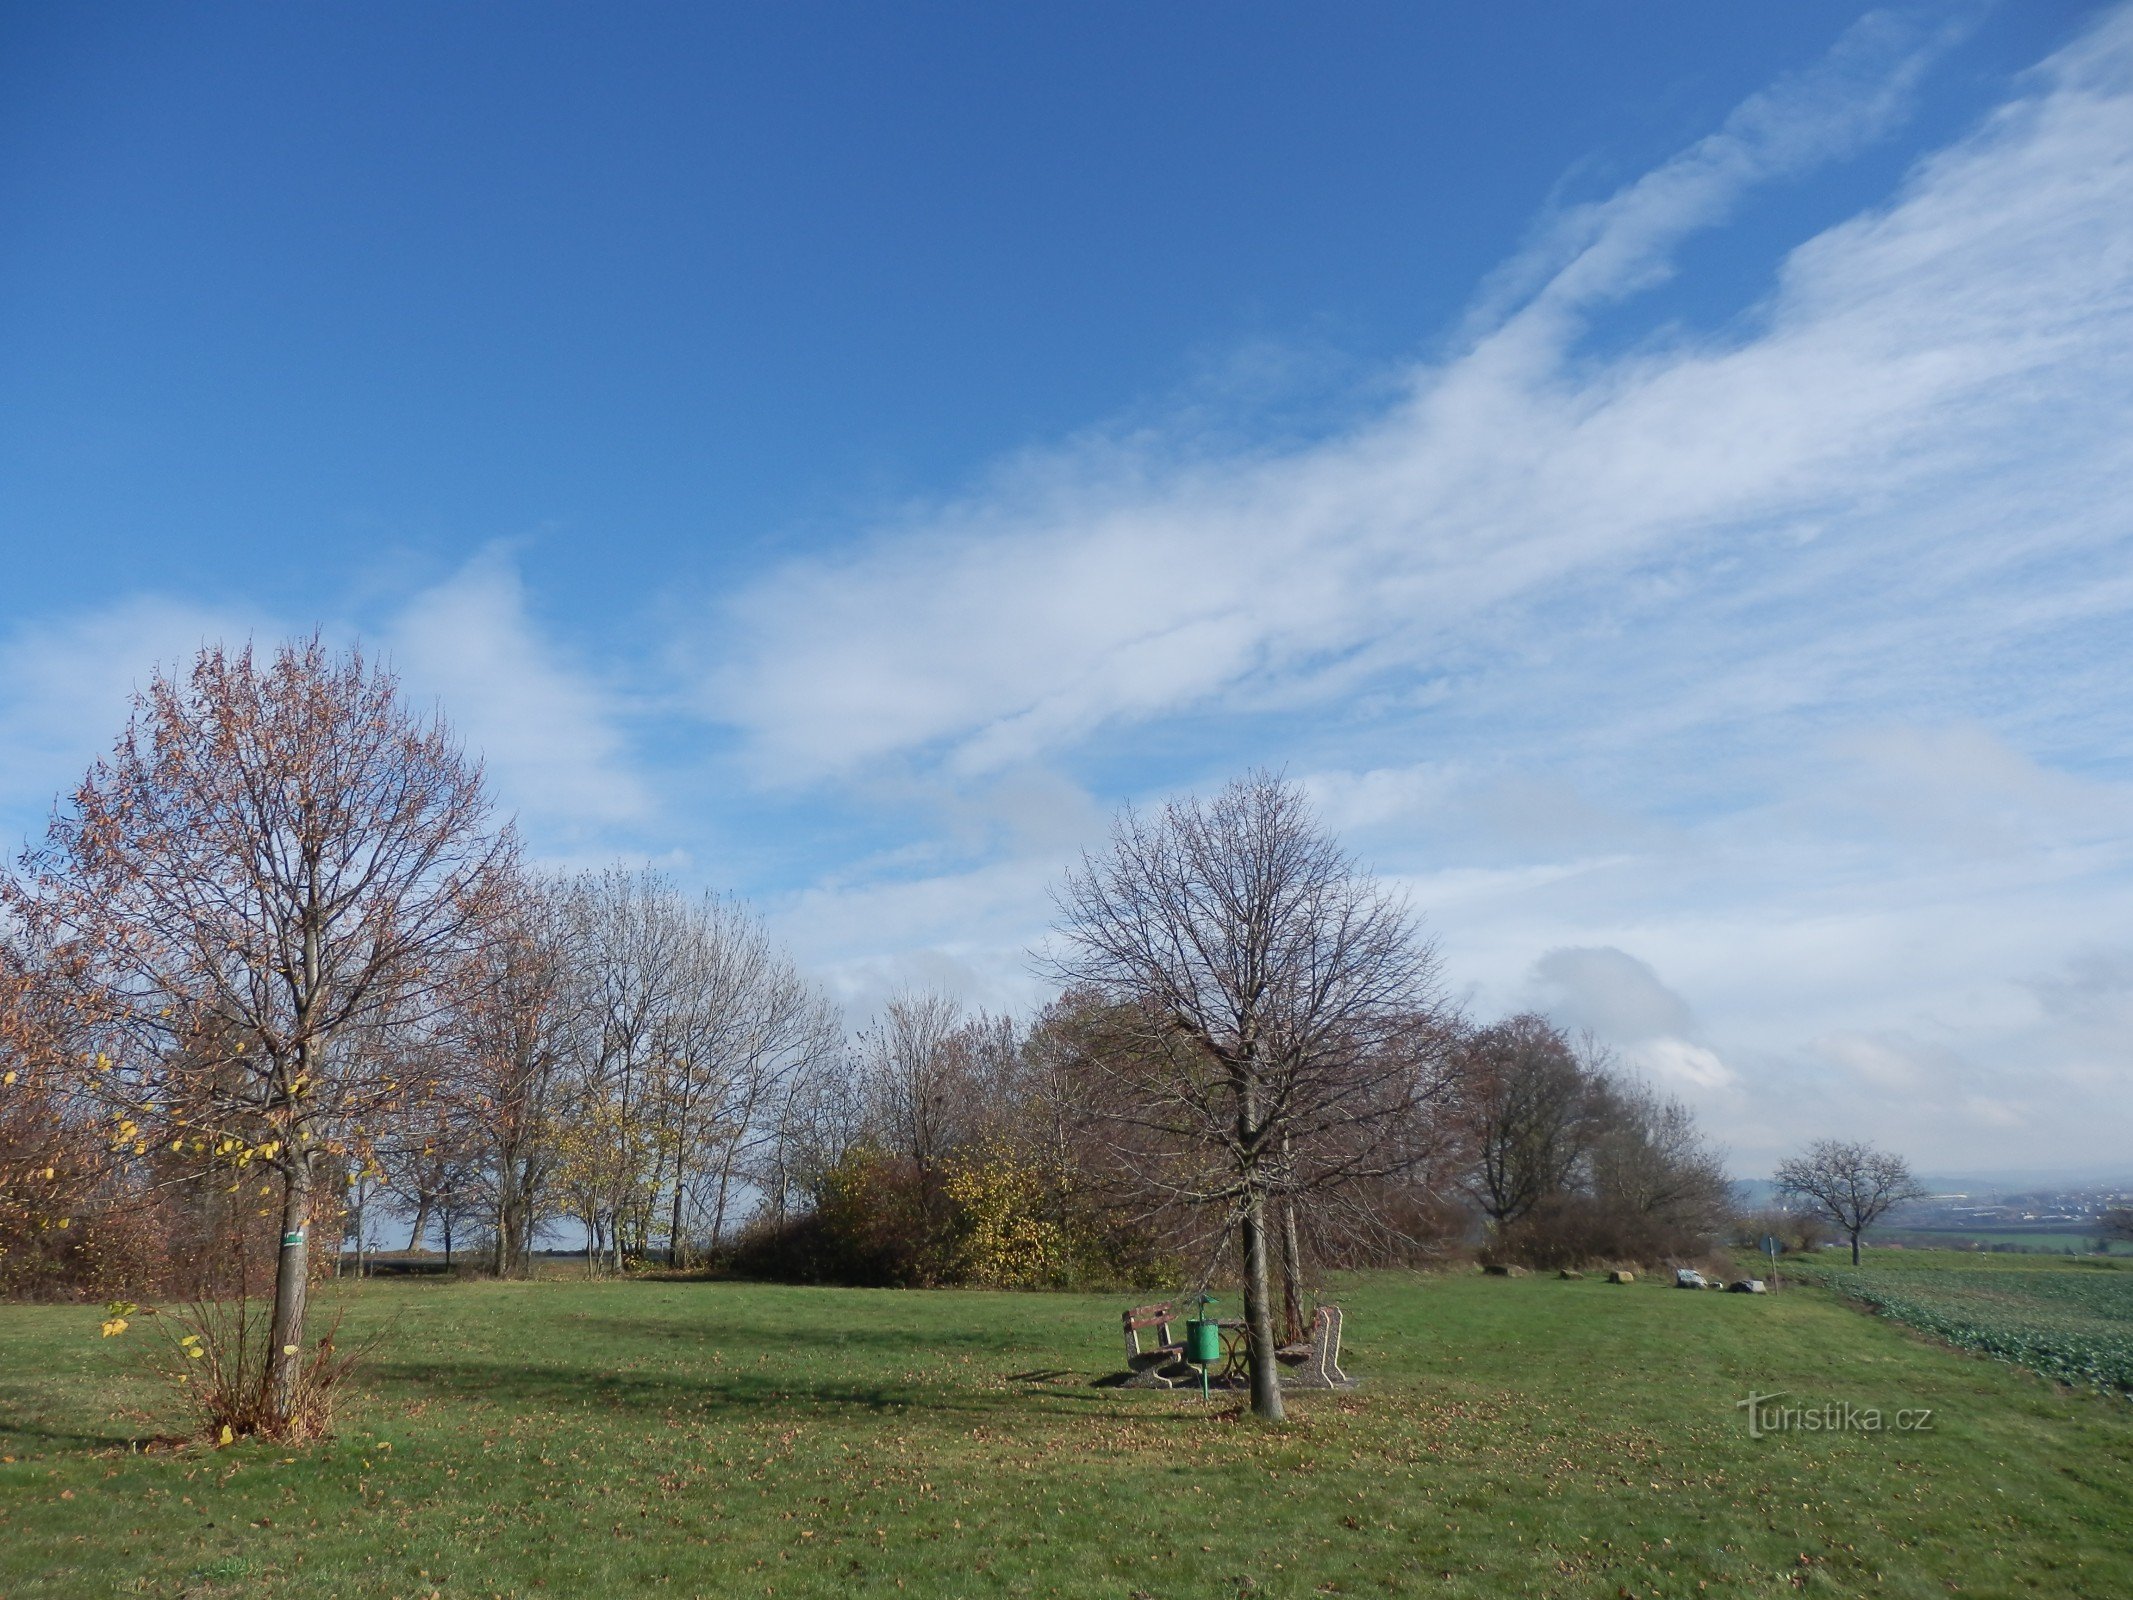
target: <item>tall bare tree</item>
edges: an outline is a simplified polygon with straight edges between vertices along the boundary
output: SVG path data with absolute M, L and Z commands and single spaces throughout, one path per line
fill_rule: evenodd
M 842 1048 L 842 1029 L 834 1009 L 777 946 L 758 918 L 737 900 L 708 895 L 687 908 L 677 1006 L 667 1026 L 669 1070 L 660 1115 L 667 1130 L 670 1250 L 678 1264 L 684 1258 L 690 1218 L 703 1217 L 714 1245 L 723 1236 L 736 1185 L 775 1130 L 772 1113 L 782 1086 L 811 1062 Z
M 365 1047 L 398 1028 L 424 1026 L 445 1009 L 497 910 L 514 847 L 509 831 L 492 829 L 480 772 L 441 721 L 411 712 L 391 676 L 353 652 L 334 656 L 313 636 L 256 663 L 251 649 L 205 648 L 186 677 L 158 675 L 141 696 L 111 758 L 94 766 L 0 897 L 50 973 L 62 982 L 91 1049 L 94 1089 L 141 1141 L 212 1143 L 279 1177 L 281 1240 L 259 1417 L 268 1433 L 295 1431 L 314 1200 L 324 1161 L 346 1157 L 415 1090 L 394 1050 Z
M 824 1047 L 806 1053 L 766 1100 L 764 1136 L 743 1171 L 760 1195 L 763 1214 L 774 1222 L 783 1223 L 796 1207 L 820 1192 L 825 1176 L 838 1169 L 867 1137 L 869 1118 L 862 1086 L 841 1057 L 841 1037 L 825 1036 Z
M 592 1226 L 603 1235 L 612 1268 L 620 1271 L 626 1251 L 647 1252 L 671 1149 L 661 1101 L 670 1082 L 677 1020 L 685 1005 L 690 934 L 688 907 L 667 876 L 654 870 L 615 867 L 576 879 L 567 901 L 573 1030 L 568 1110 L 576 1144 L 571 1163 L 581 1210 L 596 1195 Z M 583 1144 L 590 1129 L 604 1130 L 616 1148 L 597 1154 Z M 585 1174 L 597 1172 L 601 1179 L 588 1188 Z
M 1590 1147 L 1592 1084 L 1569 1039 L 1545 1019 L 1528 1012 L 1470 1032 L 1460 1044 L 1459 1061 L 1463 1104 L 1474 1158 L 1466 1187 L 1486 1217 L 1500 1229 L 1526 1216 L 1538 1203 L 1571 1187 Z
M 1863 1142 L 1820 1140 L 1803 1154 L 1783 1161 L 1774 1177 L 1778 1193 L 1802 1202 L 1832 1222 L 1850 1239 L 1852 1264 L 1859 1265 L 1862 1235 L 1879 1219 L 1900 1203 L 1922 1197 L 1924 1192 L 1901 1157 Z
M 1410 1157 L 1412 1118 L 1440 1081 L 1418 1068 L 1411 1040 L 1416 1018 L 1437 1012 L 1436 961 L 1404 903 L 1361 870 L 1317 823 L 1299 786 L 1257 773 L 1230 785 L 1211 801 L 1176 800 L 1155 817 L 1124 811 L 1103 855 L 1085 855 L 1058 892 L 1057 951 L 1044 963 L 1053 975 L 1110 1003 L 1116 1047 L 1091 1056 L 1098 1065 L 1089 1111 L 1123 1130 L 1116 1147 L 1152 1186 L 1192 1203 L 1218 1207 L 1235 1227 L 1243 1261 L 1252 1409 L 1269 1420 L 1283 1417 L 1269 1281 L 1273 1202 L 1288 1194 L 1388 1170 Z
M 967 1018 L 959 1001 L 937 992 L 893 995 L 859 1039 L 857 1069 L 873 1132 L 891 1150 L 912 1163 L 924 1184 L 930 1182 L 945 1158 L 982 1137 L 1002 1118 L 1002 1097 L 1014 1068 L 1018 1040 L 1012 1020 L 981 1014 Z
M 565 897 L 567 929 L 561 943 L 568 1029 L 565 1109 L 577 1206 L 594 1205 L 593 1225 L 604 1237 L 617 1269 L 626 1250 L 646 1253 L 663 1234 L 672 1260 L 683 1261 L 695 1226 L 721 1235 L 737 1187 L 776 1129 L 781 1087 L 802 1066 L 843 1045 L 836 1013 L 742 903 L 712 894 L 693 900 L 657 871 L 615 869 L 578 878 Z M 588 1130 L 604 1130 L 617 1149 L 602 1153 L 585 1147 Z
M 1592 1093 L 1589 1183 L 1601 1206 L 1648 1219 L 1684 1234 L 1717 1235 L 1732 1215 L 1734 1195 L 1722 1152 L 1708 1142 L 1687 1106 L 1608 1066 L 1601 1056 Z
M 564 913 L 566 885 L 552 878 L 522 874 L 511 883 L 503 907 L 477 953 L 478 971 L 447 1023 L 444 1036 L 452 1056 L 453 1121 L 468 1130 L 481 1147 L 476 1177 L 490 1225 L 490 1270 L 501 1277 L 528 1273 L 536 1234 L 556 1204 L 553 1191 L 558 1156 L 553 1135 L 565 1092 L 565 1071 L 573 1037 L 571 923 Z

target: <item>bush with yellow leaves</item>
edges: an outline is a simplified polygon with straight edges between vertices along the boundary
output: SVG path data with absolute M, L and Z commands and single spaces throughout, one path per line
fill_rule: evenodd
M 992 1145 L 958 1156 L 946 1166 L 942 1189 L 956 1208 L 960 1239 L 955 1252 L 958 1281 L 1002 1288 L 1036 1288 L 1062 1285 L 1069 1276 L 1071 1258 L 1067 1231 L 1058 1218 L 1061 1209 L 1058 1185 L 1039 1168 L 1021 1161 L 1005 1146 Z

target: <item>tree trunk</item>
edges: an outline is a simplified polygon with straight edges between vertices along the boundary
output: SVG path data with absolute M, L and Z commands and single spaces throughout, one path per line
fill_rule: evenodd
M 674 1191 L 671 1204 L 670 1219 L 669 1265 L 677 1269 L 684 1266 L 683 1230 L 684 1190 L 681 1180 L 681 1173 L 677 1162 Z
M 1856 1267 L 1860 1265 L 1861 1255 L 1860 1230 L 1850 1230 L 1851 1264 Z
M 424 1194 L 419 1199 L 417 1210 L 411 1226 L 407 1250 L 410 1255 L 417 1253 L 420 1249 L 432 1208 L 430 1195 Z
M 498 1279 L 507 1276 L 507 1263 L 510 1259 L 510 1207 L 508 1197 L 508 1171 L 500 1166 L 495 1238 L 492 1259 L 492 1272 Z
M 1293 1344 L 1305 1339 L 1307 1331 L 1302 1306 L 1301 1256 L 1294 1196 L 1284 1196 L 1280 1204 L 1283 1296 L 1284 1342 Z
M 1268 1248 L 1264 1193 L 1254 1189 L 1247 1193 L 1242 1221 L 1245 1311 L 1246 1315 L 1251 1405 L 1254 1414 L 1268 1421 L 1280 1422 L 1286 1418 L 1279 1383 L 1268 1278 Z
M 722 1158 L 712 1225 L 712 1243 L 714 1250 L 723 1244 L 731 1180 L 735 1163 L 738 1139 L 729 1142 Z M 782 1189 L 775 1208 L 781 1218 L 784 1208 Z
M 500 1274 L 515 1277 L 531 1276 L 531 1237 L 528 1165 L 514 1158 L 504 1196 L 503 1226 L 501 1232 L 502 1250 Z
M 282 1217 L 282 1239 L 277 1264 L 266 1373 L 268 1416 L 276 1434 L 285 1433 L 292 1419 L 298 1389 L 302 1358 L 301 1348 L 308 1284 L 308 1251 L 312 1171 L 308 1156 L 298 1153 L 287 1172 Z

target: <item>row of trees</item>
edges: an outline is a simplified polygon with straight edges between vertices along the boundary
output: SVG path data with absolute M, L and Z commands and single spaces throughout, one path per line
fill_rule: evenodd
M 1591 1041 L 1574 1041 L 1540 1017 L 1528 1014 L 1470 1033 L 1463 1045 L 1464 1122 L 1471 1156 L 1464 1186 L 1490 1227 L 1489 1254 L 1536 1268 L 1571 1266 L 1594 1260 L 1649 1261 L 1697 1254 L 1729 1219 L 1735 1205 L 1721 1154 L 1704 1139 L 1687 1108 L 1629 1075 Z
M 1311 1272 L 1440 1245 L 1478 1207 L 1494 1250 L 1536 1261 L 1689 1250 L 1723 1211 L 1724 1178 L 1687 1114 L 1535 1017 L 1472 1029 L 1442 997 L 1435 953 L 1408 909 L 1319 829 L 1298 787 L 1266 774 L 1117 823 L 1110 842 L 1066 873 L 1045 964 L 1061 997 L 1027 1027 L 907 995 L 848 1045 L 837 1012 L 735 902 L 686 896 L 654 872 L 537 875 L 490 812 L 480 773 L 437 719 L 412 713 L 386 673 L 310 639 L 273 655 L 205 650 L 188 676 L 154 681 L 109 760 L 96 765 L 0 895 L 0 1271 L 53 1266 L 134 1285 L 158 1262 L 275 1286 L 250 1427 L 299 1433 L 320 1367 L 303 1334 L 314 1238 L 384 1209 L 453 1247 L 470 1240 L 498 1273 L 522 1272 L 542 1231 L 570 1218 L 592 1261 L 723 1248 L 746 1213 L 742 1257 L 769 1270 L 909 1282 L 1208 1277 L 1226 1250 L 1243 1286 L 1256 1410 L 1280 1415 L 1273 1349 L 1301 1331 Z
M 520 1270 L 543 1226 L 567 1212 L 610 1257 L 719 1232 L 839 1041 L 838 1017 L 740 906 L 714 898 L 687 900 L 657 874 L 612 872 L 555 880 L 525 870 L 513 831 L 493 819 L 480 773 L 440 721 L 406 708 L 390 675 L 309 640 L 258 663 L 249 651 L 205 650 L 186 679 L 156 678 L 109 759 L 96 765 L 0 892 L 0 1266 L 13 1279 L 56 1270 L 84 1284 L 217 1292 L 263 1280 L 274 1285 L 254 1413 L 244 1420 L 272 1432 L 299 1431 L 320 1368 L 303 1335 L 318 1234 L 338 1240 L 345 1210 L 397 1205 L 415 1229 L 478 1230 L 498 1271 Z
M 399 1173 L 401 1207 L 416 1216 L 410 1242 L 421 1240 L 425 1213 L 454 1201 L 483 1231 L 495 1271 L 522 1272 L 542 1228 L 561 1214 L 576 1220 L 588 1252 L 619 1268 L 625 1256 L 663 1251 L 684 1262 L 696 1243 L 722 1240 L 747 1189 L 793 1163 L 786 1147 L 804 1135 L 820 1077 L 842 1048 L 842 1019 L 741 905 L 714 897 L 689 900 L 657 873 L 612 871 L 565 880 L 527 880 L 512 915 L 488 948 L 474 996 L 458 1015 L 447 1058 L 460 1072 L 426 1117 L 400 1127 Z

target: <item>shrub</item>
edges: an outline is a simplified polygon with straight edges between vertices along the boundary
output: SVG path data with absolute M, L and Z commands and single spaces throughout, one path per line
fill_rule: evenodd
M 971 1148 L 925 1172 L 909 1160 L 866 1146 L 851 1152 L 822 1178 L 809 1210 L 780 1218 L 758 1218 L 745 1229 L 726 1262 L 738 1274 L 780 1281 L 886 1287 L 973 1285 L 1006 1288 L 1099 1287 L 1167 1281 L 1178 1267 L 1154 1230 L 1116 1212 L 997 1143 Z
M 103 1337 L 123 1336 L 137 1319 L 153 1319 L 161 1336 L 146 1359 L 146 1365 L 191 1415 L 199 1434 L 221 1444 L 259 1435 L 295 1443 L 329 1434 L 336 1394 L 364 1351 L 340 1349 L 338 1317 L 296 1369 L 293 1396 L 285 1409 L 273 1403 L 269 1392 L 271 1303 L 240 1294 L 220 1299 L 197 1298 L 178 1310 L 163 1312 L 125 1302 L 107 1304 Z
M 1499 1229 L 1478 1254 L 1484 1265 L 1515 1264 L 1542 1270 L 1623 1264 L 1647 1267 L 1700 1260 L 1709 1253 L 1713 1240 L 1708 1234 L 1651 1214 L 1620 1206 L 1612 1206 L 1579 1194 L 1564 1194 L 1541 1202 L 1522 1218 Z

